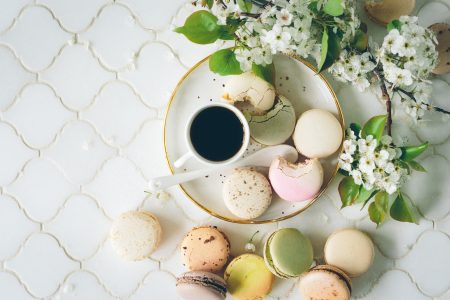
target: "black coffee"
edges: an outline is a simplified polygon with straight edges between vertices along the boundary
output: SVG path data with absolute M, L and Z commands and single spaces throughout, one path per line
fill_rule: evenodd
M 212 106 L 204 109 L 196 116 L 192 123 L 190 130 L 190 136 L 192 144 L 197 153 L 208 160 L 217 162 L 220 161 L 224 161 L 234 156 L 241 148 L 243 144 L 244 131 L 243 126 L 240 120 L 233 112 L 226 108 L 218 106 Z

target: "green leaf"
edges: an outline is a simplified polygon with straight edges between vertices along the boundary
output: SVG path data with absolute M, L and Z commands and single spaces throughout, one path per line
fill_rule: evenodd
M 253 62 L 252 68 L 252 72 L 256 75 L 268 82 L 274 85 L 275 75 L 275 69 L 273 63 L 269 65 L 264 66 L 262 65 L 258 65 L 254 63 Z
M 245 12 L 251 12 L 252 6 L 252 2 L 249 0 L 237 0 L 238 5 L 241 10 Z
M 380 140 L 384 130 L 387 120 L 387 116 L 385 115 L 378 115 L 380 116 L 375 116 L 370 119 L 364 126 L 362 130 L 362 137 L 365 138 L 370 135 L 371 135 L 377 140 L 378 144 Z
M 201 3 L 201 4 L 203 7 L 207 6 L 210 10 L 213 7 L 214 1 L 215 0 L 202 0 Z
M 217 23 L 218 18 L 211 13 L 205 10 L 202 10 L 195 12 L 188 17 L 182 27 L 179 27 L 174 30 L 175 32 L 180 33 L 184 35 L 191 41 L 198 44 L 209 44 L 215 42 L 220 36 L 224 26 L 219 26 Z
M 237 28 L 238 27 L 226 25 L 220 25 L 219 28 L 219 34 L 218 38 L 222 40 L 234 40 L 235 38 L 234 34 Z
M 392 218 L 398 221 L 405 222 L 416 223 L 416 217 L 411 204 L 409 200 L 405 200 L 401 193 L 399 193 L 397 197 L 394 201 L 390 209 L 390 214 Z
M 355 34 L 352 44 L 357 50 L 363 51 L 367 49 L 368 43 L 368 34 L 364 32 L 360 29 L 358 29 Z
M 422 144 L 417 146 L 409 146 L 401 147 L 402 153 L 402 154 L 400 157 L 401 160 L 408 162 L 414 159 L 423 153 L 428 147 L 428 142 L 426 142 Z
M 237 75 L 243 73 L 240 67 L 240 63 L 236 59 L 235 53 L 231 49 L 227 48 L 227 49 L 218 50 L 210 56 L 209 61 L 209 66 L 211 71 L 218 74 L 223 76 L 226 75 Z
M 356 184 L 355 183 L 352 177 L 344 177 L 340 183 L 339 184 L 338 189 L 342 204 L 341 208 L 343 208 L 352 204 L 353 204 L 357 197 L 358 197 L 360 186 Z
M 398 20 L 392 20 L 391 22 L 387 24 L 387 30 L 390 31 L 393 29 L 395 29 L 400 30 L 402 26 L 402 23 Z
M 361 131 L 361 125 L 360 125 L 356 123 L 351 123 L 350 126 L 350 128 L 356 136 L 360 136 L 359 135 Z
M 344 8 L 342 4 L 342 0 L 328 0 L 323 9 L 326 14 L 336 17 L 342 15 L 344 12 Z
M 389 196 L 386 192 L 382 191 L 379 191 L 375 196 L 375 201 L 370 204 L 368 210 L 370 219 L 378 225 L 382 223 L 384 221 L 387 211 L 388 213 L 389 201 Z
M 374 203 L 381 209 L 385 212 L 387 212 L 389 207 L 389 195 L 384 191 L 380 191 L 375 195 L 375 199 Z
M 355 203 L 364 203 L 370 200 L 370 199 L 377 193 L 372 190 L 368 190 L 363 187 L 363 185 L 361 185 L 360 188 L 359 193 L 357 197 L 354 202 Z
M 318 68 L 319 73 L 328 68 L 339 58 L 340 50 L 340 39 L 337 33 L 334 33 L 333 30 L 328 30 L 328 27 L 324 26 L 322 38 L 321 51 L 321 59 Z
M 319 13 L 318 12 L 318 1 L 312 1 L 308 6 L 309 9 L 315 14 Z
M 408 161 L 409 166 L 414 170 L 420 172 L 427 172 L 427 171 L 421 164 L 416 161 L 412 160 L 413 161 Z
M 369 206 L 368 210 L 371 221 L 377 224 L 377 225 L 381 224 L 384 221 L 385 217 L 385 212 L 378 207 L 375 203 L 376 202 L 372 202 Z

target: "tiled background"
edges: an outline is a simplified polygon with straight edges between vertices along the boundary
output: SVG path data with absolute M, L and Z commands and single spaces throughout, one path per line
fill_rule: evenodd
M 335 183 L 322 198 L 303 214 L 278 224 L 262 225 L 235 225 L 212 218 L 197 209 L 175 187 L 169 191 L 172 196 L 169 200 L 142 192 L 148 179 L 168 172 L 164 158 L 162 140 L 162 121 L 169 96 L 177 81 L 188 68 L 221 45 L 196 46 L 171 30 L 182 22 L 194 9 L 183 0 L 0 0 L 0 299 L 175 299 L 175 276 L 184 271 L 176 248 L 185 232 L 196 224 L 213 224 L 222 227 L 230 236 L 233 254 L 242 253 L 247 238 L 258 229 L 260 238 L 277 227 L 296 226 L 312 239 L 319 262 L 326 237 L 337 228 L 353 226 L 369 232 L 377 244 L 376 262 L 370 272 L 354 281 L 354 297 L 358 299 L 450 299 L 450 126 L 449 120 L 434 114 L 419 127 L 412 126 L 399 112 L 394 129 L 396 140 L 414 143 L 427 140 L 433 145 L 421 161 L 429 174 L 415 174 L 405 188 L 405 193 L 412 197 L 421 217 L 419 225 L 388 222 L 377 230 L 359 208 L 340 209 Z M 113 253 L 107 237 L 111 221 L 122 212 L 137 208 L 149 209 L 159 216 L 164 229 L 164 240 L 152 259 L 141 262 L 124 262 Z M 360 94 L 351 87 L 334 84 L 348 121 L 363 122 L 373 115 L 385 111 L 374 93 Z M 415 11 L 426 26 L 439 21 L 450 21 L 450 0 L 420 0 Z M 300 299 L 295 280 L 277 282 L 269 299 Z M 449 109 L 449 77 L 434 78 L 434 102 Z M 384 29 L 369 22 L 371 34 L 377 39 L 384 35 Z

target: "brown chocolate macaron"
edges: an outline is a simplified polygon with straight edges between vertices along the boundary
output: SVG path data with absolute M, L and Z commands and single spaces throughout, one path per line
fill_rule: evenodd
M 311 269 L 301 277 L 299 288 L 301 294 L 304 299 L 315 300 L 346 300 L 350 299 L 351 291 L 351 283 L 350 279 L 342 270 L 330 265 L 320 265 Z
M 228 239 L 224 233 L 217 229 L 217 227 L 203 226 L 201 227 L 197 227 L 188 232 L 181 244 L 181 252 L 184 264 L 190 271 L 197 271 L 218 272 L 224 267 L 228 260 L 230 253 L 230 244 Z

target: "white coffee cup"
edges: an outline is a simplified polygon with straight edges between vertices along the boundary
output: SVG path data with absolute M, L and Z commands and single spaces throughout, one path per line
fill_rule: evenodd
M 241 111 L 234 106 L 226 103 L 220 102 L 212 102 L 200 108 L 193 113 L 188 120 L 185 129 L 185 137 L 187 145 L 188 152 L 183 155 L 174 162 L 174 167 L 178 168 L 184 165 L 190 158 L 195 157 L 199 161 L 207 165 L 214 166 L 226 164 L 230 164 L 240 158 L 245 152 L 249 144 L 250 138 L 250 131 L 248 123 L 245 117 Z M 199 154 L 195 149 L 192 143 L 190 131 L 191 131 L 191 126 L 193 122 L 200 112 L 211 107 L 223 107 L 229 110 L 235 114 L 241 122 L 243 129 L 243 139 L 241 147 L 232 157 L 223 161 L 212 161 L 207 159 Z

